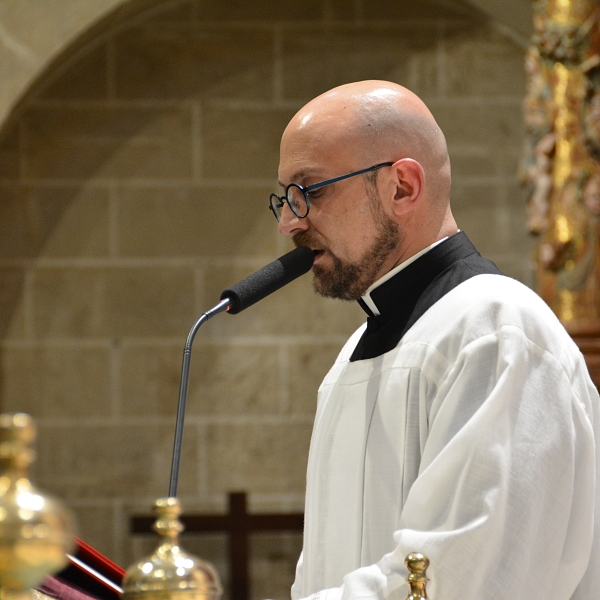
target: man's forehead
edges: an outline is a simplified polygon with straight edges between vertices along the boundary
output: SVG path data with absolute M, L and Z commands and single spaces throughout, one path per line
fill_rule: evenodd
M 326 128 L 320 129 L 316 127 L 301 127 L 296 129 L 288 129 L 283 136 L 280 151 L 279 175 L 280 181 L 285 183 L 298 182 L 312 178 L 329 177 L 347 163 L 353 163 L 352 158 L 356 151 L 355 145 L 346 132 L 341 135 L 337 135 Z
M 289 161 L 281 160 L 278 173 L 279 177 L 278 183 L 282 186 L 292 183 L 300 183 L 306 180 L 318 178 L 327 173 L 327 165 L 310 160 L 305 161 L 301 160 L 293 160 Z

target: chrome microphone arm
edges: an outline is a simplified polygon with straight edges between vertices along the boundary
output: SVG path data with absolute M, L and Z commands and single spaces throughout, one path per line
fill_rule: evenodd
M 202 315 L 191 329 L 185 345 L 183 359 L 172 464 L 169 497 L 176 497 L 177 491 L 188 387 L 191 353 L 191 348 L 196 334 L 201 325 L 214 316 L 222 312 L 228 311 L 232 314 L 236 314 L 276 291 L 310 270 L 314 260 L 314 251 L 307 247 L 298 247 L 273 261 L 256 272 L 230 287 L 221 294 L 221 301 L 214 307 Z
M 177 497 L 177 492 L 180 466 L 183 435 L 188 389 L 192 345 L 197 332 L 204 323 L 214 316 L 229 309 L 231 302 L 229 298 L 224 298 L 214 307 L 202 315 L 194 325 L 190 331 L 184 349 L 180 385 L 173 452 L 169 493 L 169 497 Z

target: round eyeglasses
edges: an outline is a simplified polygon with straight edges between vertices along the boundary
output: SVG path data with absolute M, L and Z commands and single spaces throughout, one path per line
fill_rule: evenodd
M 280 196 L 275 193 L 271 194 L 269 207 L 278 222 L 280 221 L 284 205 L 286 202 L 296 217 L 300 218 L 304 218 L 309 214 L 310 206 L 309 193 L 313 190 L 362 174 L 382 168 L 393 165 L 393 162 L 385 162 L 354 172 L 321 182 L 305 186 L 294 183 L 289 184 L 284 191 L 284 195 Z

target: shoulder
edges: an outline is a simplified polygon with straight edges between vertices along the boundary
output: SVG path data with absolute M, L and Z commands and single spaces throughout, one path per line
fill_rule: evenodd
M 449 357 L 473 342 L 486 336 L 499 336 L 504 331 L 514 328 L 525 338 L 542 350 L 551 354 L 558 360 L 567 355 L 581 356 L 576 346 L 548 305 L 533 291 L 519 282 L 506 276 L 493 274 L 482 274 L 473 277 L 457 286 L 432 306 L 419 320 L 400 343 L 409 343 L 414 340 L 426 339 L 441 352 Z
M 366 328 L 367 324 L 366 322 L 359 326 L 346 342 L 342 348 L 336 360 L 336 364 L 349 362 L 351 356 L 355 347 L 362 336 Z

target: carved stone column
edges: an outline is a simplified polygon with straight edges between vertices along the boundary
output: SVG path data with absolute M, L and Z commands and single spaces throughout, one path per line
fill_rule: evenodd
M 600 347 L 600 41 L 598 26 L 599 4 L 596 0 L 534 0 L 534 35 L 527 55 L 528 89 L 525 104 L 525 117 L 527 136 L 525 157 L 522 166 L 522 179 L 528 187 L 529 203 L 528 227 L 533 234 L 539 236 L 536 258 L 538 290 L 577 341 L 586 340 L 581 346 L 591 367 L 590 342 L 597 338 Z

